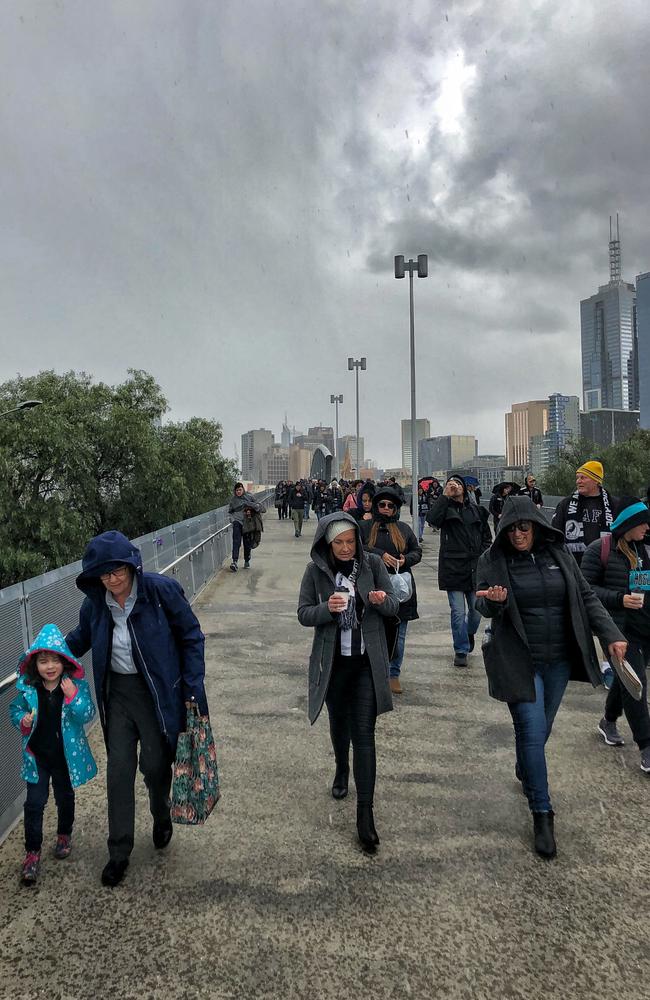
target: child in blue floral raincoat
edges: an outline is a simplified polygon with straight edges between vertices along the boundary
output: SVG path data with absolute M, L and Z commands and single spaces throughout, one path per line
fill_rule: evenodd
M 26 854 L 21 873 L 23 885 L 33 885 L 38 878 L 42 841 L 43 816 L 51 781 L 58 812 L 57 839 L 54 854 L 57 859 L 64 859 L 70 854 L 75 802 L 74 789 L 93 778 L 98 772 L 83 729 L 96 713 L 82 665 L 72 654 L 60 630 L 53 623 L 44 626 L 27 652 L 19 661 L 18 695 L 10 704 L 10 717 L 13 725 L 20 730 L 22 737 L 23 763 L 21 774 L 27 784 L 27 795 L 24 807 L 25 839 Z

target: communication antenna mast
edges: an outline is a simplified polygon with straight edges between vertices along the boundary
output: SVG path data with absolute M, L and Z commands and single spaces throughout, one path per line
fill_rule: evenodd
M 609 253 L 610 277 L 610 284 L 616 284 L 620 282 L 622 273 L 621 248 L 619 224 L 619 216 L 617 212 L 616 217 L 616 237 L 613 236 L 612 216 L 610 216 L 610 230 Z

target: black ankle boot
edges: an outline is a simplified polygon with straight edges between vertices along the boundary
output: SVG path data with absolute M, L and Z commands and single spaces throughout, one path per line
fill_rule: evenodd
M 535 851 L 541 856 L 547 859 L 551 859 L 555 857 L 557 852 L 554 834 L 554 814 L 552 810 L 547 812 L 533 812 L 534 832 L 534 843 Z
M 337 765 L 332 788 L 332 794 L 333 798 L 339 800 L 344 798 L 348 795 L 349 775 L 349 766 L 341 765 Z
M 360 842 L 365 851 L 373 854 L 380 842 L 377 832 L 375 828 L 372 806 L 357 805 L 357 829 Z

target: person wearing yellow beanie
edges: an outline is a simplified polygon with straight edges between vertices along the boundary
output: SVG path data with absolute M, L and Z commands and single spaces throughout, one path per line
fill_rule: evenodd
M 604 477 L 604 469 L 602 463 L 597 460 L 587 460 L 576 471 L 576 489 L 572 496 L 564 498 L 558 505 L 552 519 L 553 526 L 560 529 L 564 534 L 567 547 L 572 553 L 579 565 L 587 546 L 609 530 L 618 510 L 618 500 L 610 496 L 603 485 Z

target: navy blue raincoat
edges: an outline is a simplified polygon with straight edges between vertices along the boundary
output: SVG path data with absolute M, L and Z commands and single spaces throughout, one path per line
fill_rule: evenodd
M 113 620 L 106 602 L 106 590 L 98 577 L 114 564 L 126 564 L 134 569 L 137 582 L 137 598 L 128 620 L 134 664 L 144 678 L 152 696 L 161 730 L 174 749 L 179 734 L 185 727 L 185 701 L 196 700 L 203 715 L 208 712 L 204 686 L 204 639 L 199 623 L 178 582 L 172 578 L 143 571 L 140 551 L 119 531 L 108 531 L 92 539 L 87 546 L 82 562 L 83 570 L 75 584 L 87 595 L 81 607 L 79 625 L 66 636 L 66 641 L 74 656 L 81 657 L 91 648 L 96 696 L 102 725 L 106 727 L 107 682 L 110 666 Z

